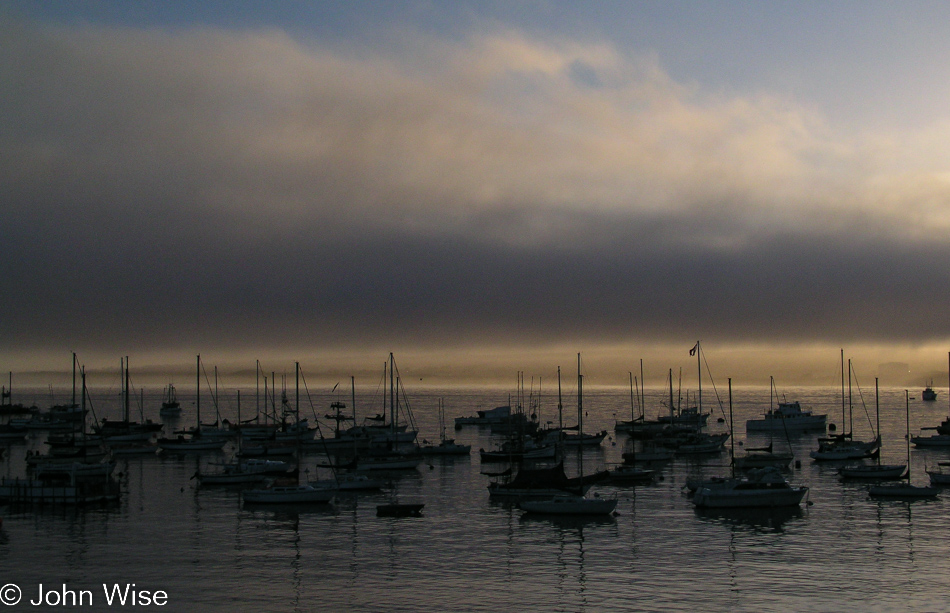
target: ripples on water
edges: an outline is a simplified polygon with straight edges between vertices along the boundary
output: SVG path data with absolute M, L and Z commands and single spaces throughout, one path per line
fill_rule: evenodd
M 950 534 L 950 492 L 933 502 L 869 501 L 864 485 L 840 483 L 832 467 L 813 464 L 806 454 L 816 447 L 814 434 L 791 439 L 800 467 L 789 474 L 792 483 L 810 486 L 809 506 L 778 512 L 697 512 L 681 492 L 687 476 L 724 474 L 728 457 L 673 461 L 655 485 L 632 488 L 598 487 L 601 494 L 619 496 L 618 516 L 595 520 L 529 518 L 510 506 L 490 502 L 476 451 L 496 444 L 487 431 L 469 427 L 451 435 L 474 446 L 472 458 L 432 460 L 415 471 L 394 478 L 387 493 L 342 497 L 331 507 L 243 507 L 235 489 L 198 489 L 190 478 L 198 467 L 225 456 L 174 456 L 121 459 L 118 466 L 124 496 L 115 508 L 0 510 L 0 583 L 17 582 L 31 599 L 38 584 L 93 590 L 103 583 L 134 583 L 141 589 L 166 590 L 172 611 L 721 611 L 936 611 L 948 609 L 942 587 L 950 569 L 947 541 Z M 613 420 L 629 418 L 629 392 L 618 389 L 585 392 L 586 430 L 611 430 L 603 448 L 584 452 L 584 467 L 590 471 L 619 461 L 625 438 L 613 435 Z M 409 394 L 424 439 L 438 439 L 437 398 L 444 397 L 449 419 L 506 402 L 506 392 L 451 390 Z M 888 390 L 881 395 L 885 462 L 904 462 L 904 391 Z M 747 389 L 734 391 L 738 442 L 745 443 L 744 422 L 767 408 L 769 390 Z M 789 393 L 841 425 L 838 389 L 801 389 Z M 937 424 L 946 414 L 946 391 L 937 403 L 912 402 L 911 432 Z M 425 501 L 423 518 L 376 518 L 375 505 L 395 499 Z M 926 483 L 925 466 L 947 459 L 947 451 L 914 451 L 914 483 Z M 5 475 L 22 474 L 22 458 L 28 448 L 43 449 L 42 436 L 11 448 L 12 460 L 4 459 Z M 117 419 L 119 402 L 95 397 L 98 411 Z M 868 418 L 856 405 L 855 434 L 869 439 Z M 322 415 L 335 397 L 313 397 L 317 414 Z M 710 421 L 712 430 L 725 429 L 717 407 Z M 554 419 L 554 401 L 545 401 L 543 420 Z M 767 445 L 768 435 L 755 435 L 749 446 Z M 568 473 L 577 473 L 577 456 L 566 459 Z M 320 457 L 305 459 L 313 478 Z M 194 423 L 187 411 L 174 427 Z M 146 397 L 147 407 L 158 407 L 158 394 Z M 99 590 L 94 609 L 106 609 Z M 651 418 L 660 410 L 658 402 L 646 411 Z

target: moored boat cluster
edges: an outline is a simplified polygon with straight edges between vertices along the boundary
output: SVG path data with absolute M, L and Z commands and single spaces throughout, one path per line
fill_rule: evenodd
M 48 453 L 29 451 L 24 456 L 27 476 L 0 480 L 0 502 L 19 504 L 84 504 L 118 501 L 122 490 L 112 475 L 119 457 L 165 454 L 218 454 L 226 457 L 207 463 L 192 476 L 200 487 L 227 486 L 239 488 L 246 505 L 329 504 L 340 495 L 388 491 L 394 474 L 415 470 L 434 457 L 471 458 L 472 447 L 447 437 L 445 409 L 439 401 L 439 442 L 421 441 L 392 354 L 383 379 L 388 381 L 383 413 L 367 416 L 358 424 L 355 413 L 355 382 L 351 380 L 352 406 L 335 400 L 323 418 L 334 425 L 325 435 L 314 410 L 315 426 L 300 414 L 299 367 L 294 401 L 284 390 L 278 403 L 272 388 L 263 413 L 231 424 L 217 413 L 218 390 L 209 392 L 216 419 L 209 424 L 201 421 L 201 377 L 207 374 L 198 356 L 195 424 L 164 435 L 166 424 L 130 417 L 131 397 L 127 362 L 123 364 L 122 420 L 96 419 L 81 367 L 73 402 L 44 411 L 17 408 L 5 401 L 0 410 L 8 416 L 0 435 L 13 449 L 32 432 L 45 432 Z M 558 424 L 543 424 L 522 400 L 454 420 L 456 431 L 471 427 L 490 431 L 493 448 L 477 450 L 490 500 L 513 504 L 530 514 L 607 516 L 616 513 L 618 490 L 660 481 L 674 459 L 728 457 L 723 476 L 686 479 L 685 496 L 697 509 L 798 507 L 807 498 L 810 488 L 788 482 L 789 467 L 802 461 L 794 456 L 787 436 L 817 434 L 817 448 L 809 454 L 814 462 L 838 462 L 842 479 L 871 481 L 870 496 L 935 497 L 939 491 L 933 486 L 950 484 L 949 462 L 928 470 L 932 488 L 911 485 L 909 444 L 907 465 L 880 464 L 880 424 L 871 442 L 856 441 L 850 432 L 826 437 L 827 415 L 817 415 L 797 402 L 774 399 L 761 418 L 746 420 L 746 432 L 769 436 L 769 445 L 736 454 L 730 385 L 728 431 L 710 432 L 700 392 L 691 403 L 674 403 L 672 374 L 670 370 L 669 403 L 655 420 L 646 418 L 644 397 L 631 386 L 631 419 L 615 422 L 615 438 L 624 444 L 621 464 L 583 468 L 584 450 L 615 443 L 606 430 L 589 434 L 584 429 L 583 373 L 578 355 L 576 424 L 564 426 L 564 400 L 558 396 Z M 378 506 L 380 516 L 420 516 L 425 502 L 398 500 L 393 494 L 388 504 Z M 181 411 L 172 385 L 166 388 L 159 414 L 173 422 Z M 319 479 L 299 469 L 308 454 L 322 459 L 317 466 L 328 474 Z M 564 460 L 569 455 L 580 460 L 575 476 L 567 476 Z M 950 438 L 950 417 L 937 427 L 937 437 Z M 917 447 L 927 447 L 919 436 L 911 439 Z

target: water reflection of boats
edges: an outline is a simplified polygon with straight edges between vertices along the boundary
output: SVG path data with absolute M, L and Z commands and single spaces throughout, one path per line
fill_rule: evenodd
M 377 505 L 377 511 L 376 515 L 379 517 L 421 517 L 424 503 L 391 503 L 385 504 Z
M 610 525 L 616 524 L 616 515 L 612 513 L 608 514 L 594 515 L 561 515 L 530 513 L 523 513 L 519 519 L 519 523 L 526 524 L 537 522 L 544 522 L 555 526 L 561 529 L 569 529 L 580 530 L 587 526 Z
M 311 503 L 329 503 L 333 499 L 334 491 L 317 488 L 310 485 L 290 485 L 288 486 L 273 486 L 269 488 L 242 491 L 242 498 L 244 502 L 262 504 Z
M 737 508 L 721 509 L 695 508 L 695 514 L 701 519 L 734 526 L 746 526 L 767 531 L 780 531 L 787 522 L 804 517 L 804 512 L 800 506 L 792 506 L 790 507 L 762 508 Z

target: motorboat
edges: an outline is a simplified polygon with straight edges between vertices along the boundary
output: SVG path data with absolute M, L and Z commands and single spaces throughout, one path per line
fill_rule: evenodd
M 764 413 L 761 419 L 746 420 L 746 432 L 773 431 L 784 432 L 825 431 L 827 426 L 827 415 L 815 415 L 811 410 L 803 410 L 798 400 L 793 402 L 780 402 L 776 408 Z

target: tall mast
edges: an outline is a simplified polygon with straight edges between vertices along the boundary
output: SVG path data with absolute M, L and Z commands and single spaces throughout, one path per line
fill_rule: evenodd
M 731 376 L 728 380 L 729 406 L 729 425 L 730 431 L 731 455 L 731 459 L 730 463 L 733 477 L 735 476 L 735 456 L 734 452 L 735 446 L 735 440 L 733 434 L 733 406 L 732 395 Z
M 390 407 L 391 431 L 395 434 L 395 424 L 396 404 L 395 395 L 396 391 L 395 387 L 394 366 L 394 358 L 392 353 L 390 353 Z
M 85 372 L 84 367 L 81 369 L 82 385 L 82 389 L 81 393 L 82 397 L 82 404 L 81 406 L 83 418 L 83 433 L 85 436 L 86 428 L 86 421 L 85 417 L 86 411 L 86 387 Z M 75 359 L 74 362 L 75 365 Z
M 673 401 L 673 392 L 672 371 L 672 367 L 669 370 L 669 380 L 670 384 L 669 389 L 669 402 L 672 413 Z
M 75 351 L 72 354 L 72 393 L 71 406 L 76 406 L 76 364 L 77 360 Z M 12 372 L 11 377 L 10 385 L 12 391 Z
M 631 415 L 631 428 L 633 427 L 633 423 L 636 418 L 635 414 L 634 401 L 634 394 L 633 379 L 632 372 L 628 371 L 630 388 Z
M 200 371 L 201 367 L 200 354 L 197 355 L 196 378 L 196 426 L 198 431 L 200 431 L 201 424 L 200 419 Z
M 876 422 L 877 436 L 881 437 L 880 420 L 879 397 L 879 381 L 878 377 L 875 377 L 875 395 L 876 417 Z M 880 457 L 880 452 L 878 448 L 877 459 L 877 463 L 879 466 L 881 462 Z
M 851 358 L 848 358 L 848 432 L 853 440 L 854 437 L 854 405 L 851 401 Z
M 645 414 L 645 383 L 643 373 L 643 360 L 641 357 L 640 362 L 640 401 L 641 411 Z
M 295 392 L 296 396 L 295 401 L 295 423 L 299 423 L 299 406 L 300 402 L 299 385 L 300 373 L 299 362 L 295 362 L 295 374 L 296 378 L 295 387 Z
M 698 373 L 698 410 L 699 414 L 702 414 L 702 396 L 701 373 L 701 349 L 700 342 L 697 340 L 696 349 Z
M 257 423 L 259 423 L 260 413 L 260 361 L 256 359 L 256 401 Z
M 538 395 L 537 399 L 536 406 L 537 421 L 539 425 L 543 423 L 541 413 L 541 408 L 542 386 L 542 378 L 543 377 L 539 376 L 539 380 Z
M 559 365 L 558 368 L 558 407 L 559 427 L 559 431 L 563 431 L 562 397 L 561 380 L 561 370 Z
M 844 368 L 843 347 L 840 351 L 841 369 L 841 392 L 842 414 L 842 428 L 846 422 L 845 403 L 845 388 L 844 379 L 845 375 Z
M 129 378 L 128 355 L 125 359 L 124 378 L 124 388 L 125 392 L 124 397 L 124 419 L 127 425 L 130 420 L 130 395 Z
M 582 398 L 583 378 L 581 372 L 581 356 L 578 352 L 578 401 L 577 405 L 578 409 L 578 440 L 582 442 L 583 430 L 583 403 Z M 583 477 L 583 443 L 579 447 L 579 468 L 580 476 Z M 581 488 L 583 492 L 583 483 L 581 483 Z
M 907 477 L 908 485 L 911 485 L 911 457 L 910 450 L 909 427 L 909 391 L 905 389 L 905 419 L 906 433 L 905 438 L 906 442 L 907 462 Z

